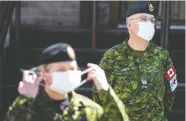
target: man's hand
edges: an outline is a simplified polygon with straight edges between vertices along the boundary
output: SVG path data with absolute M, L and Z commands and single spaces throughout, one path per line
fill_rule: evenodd
M 28 97 L 32 97 L 35 98 L 37 96 L 39 88 L 39 83 L 40 83 L 36 74 L 31 71 L 27 70 L 26 70 L 24 71 L 23 72 L 23 77 L 22 81 L 19 82 L 18 91 L 20 94 Z
M 106 78 L 104 70 L 101 69 L 98 65 L 90 63 L 89 63 L 86 65 L 90 68 L 92 68 L 92 72 L 91 70 L 88 74 L 88 78 L 86 79 L 91 80 L 93 80 L 95 85 L 98 90 L 102 89 L 107 90 L 108 90 L 109 86 Z

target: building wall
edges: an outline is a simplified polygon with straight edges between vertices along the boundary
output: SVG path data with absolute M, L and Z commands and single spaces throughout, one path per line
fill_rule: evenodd
M 81 21 L 80 20 L 80 10 L 84 11 L 88 11 L 88 8 L 82 9 L 81 10 L 82 6 L 80 6 L 80 1 L 27 1 L 21 1 L 21 21 L 22 25 L 29 25 L 41 27 L 41 26 L 55 28 L 53 29 L 60 28 L 83 28 L 79 26 L 81 22 L 82 25 L 82 22 L 86 23 L 85 20 L 86 18 L 89 22 L 90 17 L 90 13 L 85 15 Z M 98 28 L 102 28 L 102 26 L 106 26 L 107 30 L 111 26 L 112 28 L 116 28 L 119 23 L 123 22 L 123 19 L 120 18 L 125 18 L 126 9 L 135 1 L 119 1 L 121 2 L 115 1 L 105 1 L 103 2 L 97 2 L 98 13 L 96 13 L 100 16 L 97 16 L 98 22 Z M 171 20 L 185 20 L 185 1 L 174 1 L 172 2 L 171 15 Z M 159 2 L 158 16 L 161 18 L 162 16 L 162 2 L 163 1 Z M 171 24 L 180 24 L 180 22 L 175 23 L 171 21 Z M 15 13 L 13 17 L 13 22 L 15 22 Z
M 80 19 L 79 21 L 80 7 L 80 2 L 78 1 L 54 1 L 56 2 L 48 1 L 22 1 L 21 4 L 21 21 L 22 25 L 32 25 L 39 26 L 56 27 L 64 28 L 67 27 L 79 27 Z M 13 21 L 15 24 L 15 14 L 14 12 Z

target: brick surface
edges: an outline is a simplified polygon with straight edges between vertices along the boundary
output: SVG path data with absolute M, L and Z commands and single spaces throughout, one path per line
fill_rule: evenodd
M 77 27 L 79 26 L 80 10 L 80 2 L 78 1 L 37 1 L 22 1 L 21 4 L 21 21 L 22 25 L 28 24 L 29 25 L 45 26 L 52 27 L 60 26 L 67 27 Z M 13 18 L 13 23 L 15 23 L 15 12 Z

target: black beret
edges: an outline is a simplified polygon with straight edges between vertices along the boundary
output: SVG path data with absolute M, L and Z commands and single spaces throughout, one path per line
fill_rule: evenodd
M 68 61 L 76 60 L 75 57 L 75 53 L 71 46 L 69 44 L 63 43 L 58 43 L 53 45 L 52 45 L 43 50 L 40 57 L 39 64 L 39 65 L 53 63 L 53 62 Z
M 134 14 L 140 13 L 144 13 L 151 14 L 155 16 L 155 12 L 154 7 L 152 3 L 148 1 L 139 1 L 141 2 L 137 2 L 129 7 L 126 14 L 126 17 L 128 17 Z

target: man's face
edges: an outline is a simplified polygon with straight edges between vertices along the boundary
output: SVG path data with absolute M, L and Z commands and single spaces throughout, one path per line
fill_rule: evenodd
M 146 22 L 150 21 L 151 23 L 156 24 L 156 21 L 153 15 L 148 14 L 144 13 L 137 13 L 139 14 L 135 14 L 129 17 L 128 16 L 127 25 L 128 29 L 130 34 L 137 35 L 137 33 L 139 29 L 138 23 L 141 22 Z

